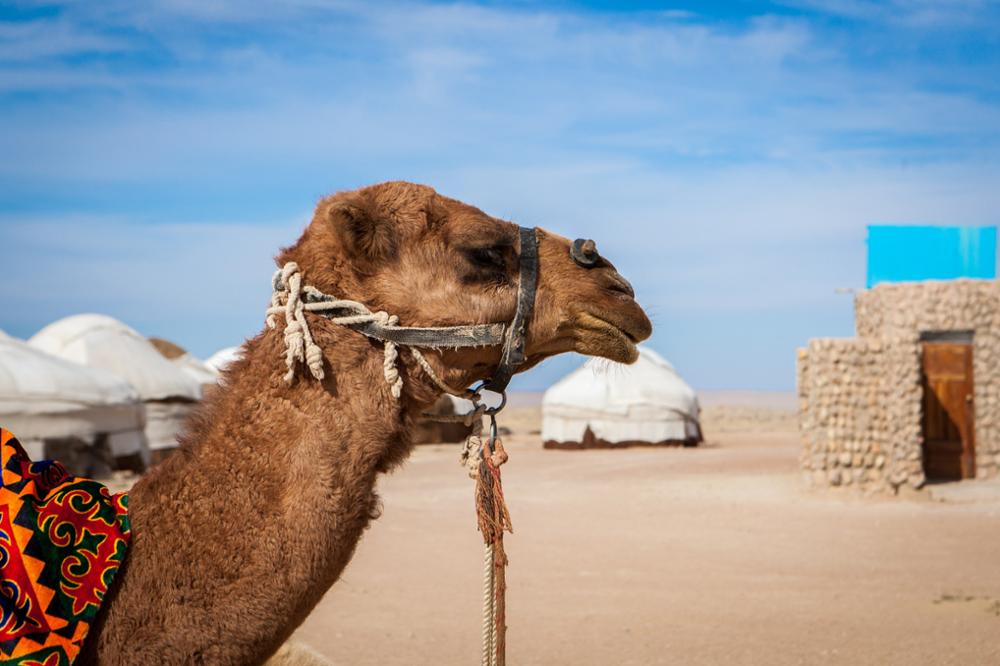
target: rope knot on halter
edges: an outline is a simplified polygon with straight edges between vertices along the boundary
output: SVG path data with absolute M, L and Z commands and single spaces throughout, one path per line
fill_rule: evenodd
M 394 397 L 398 399 L 400 397 L 402 388 L 402 379 L 399 374 L 396 364 L 398 359 L 398 352 L 397 345 L 391 341 L 384 341 L 383 375 L 386 381 L 391 387 L 391 392 Z M 374 313 L 376 321 L 384 326 L 396 326 L 399 320 L 397 316 L 388 314 L 384 310 Z
M 273 330 L 278 328 L 278 316 L 283 315 L 285 319 L 284 335 L 286 372 L 283 379 L 289 384 L 294 381 L 297 364 L 305 363 L 314 379 L 321 380 L 325 377 L 322 349 L 315 343 L 305 313 L 316 309 L 317 303 L 307 303 L 303 296 L 322 295 L 311 286 L 302 284 L 302 275 L 296 262 L 289 262 L 276 271 L 272 279 L 272 289 L 271 304 L 267 311 L 266 325 Z M 320 303 L 324 310 L 341 310 L 346 312 L 345 316 L 329 318 L 335 323 L 346 325 L 368 322 L 375 322 L 383 326 L 398 326 L 398 317 L 383 311 L 372 312 L 359 302 L 347 300 L 334 300 Z M 395 343 L 386 340 L 384 348 L 383 375 L 394 398 L 400 398 L 403 383 L 397 367 L 398 349 Z
M 283 378 L 290 384 L 294 378 L 296 363 L 305 362 L 313 377 L 321 381 L 324 377 L 322 350 L 315 344 L 305 317 L 303 301 L 301 297 L 302 287 L 302 279 L 296 262 L 289 262 L 274 274 L 272 281 L 272 291 L 271 306 L 267 312 L 267 324 L 269 328 L 276 329 L 278 325 L 276 315 L 283 314 L 285 318 L 284 339 L 286 347 L 285 362 L 287 371 Z

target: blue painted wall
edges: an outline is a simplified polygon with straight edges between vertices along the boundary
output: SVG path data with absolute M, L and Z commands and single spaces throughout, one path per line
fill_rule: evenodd
M 868 255 L 867 284 L 869 288 L 884 282 L 909 282 L 933 279 L 975 278 L 990 279 L 996 278 L 997 226 L 964 227 L 960 226 L 901 226 L 873 225 L 868 227 Z

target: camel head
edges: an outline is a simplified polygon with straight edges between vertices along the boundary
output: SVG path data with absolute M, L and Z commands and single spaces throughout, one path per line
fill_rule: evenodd
M 281 253 L 278 262 L 296 261 L 302 269 L 304 281 L 326 293 L 362 302 L 374 311 L 381 310 L 398 316 L 401 326 L 452 326 L 511 321 L 516 308 L 519 273 L 519 226 L 493 217 L 472 206 L 441 195 L 430 187 L 404 182 L 389 182 L 328 196 L 319 202 L 312 220 L 299 242 Z M 636 344 L 651 335 L 651 322 L 635 300 L 632 287 L 591 244 L 574 248 L 570 240 L 539 228 L 538 232 L 538 284 L 533 315 L 528 325 L 524 370 L 553 355 L 571 350 L 628 364 L 637 358 Z M 444 351 L 438 358 L 447 381 L 457 387 L 488 377 L 500 358 L 499 346 Z

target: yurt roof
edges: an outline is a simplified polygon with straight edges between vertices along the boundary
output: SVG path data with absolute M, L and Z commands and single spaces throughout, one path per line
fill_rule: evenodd
M 128 382 L 112 373 L 98 368 L 89 368 L 49 354 L 0 331 L 0 412 L 7 414 L 49 414 L 90 408 L 100 406 L 136 403 L 140 400 L 138 393 Z
M 129 382 L 145 401 L 178 398 L 196 400 L 201 398 L 201 385 L 162 356 L 152 344 L 136 331 L 116 319 L 104 315 L 86 314 L 67 317 L 46 326 L 29 340 L 29 344 L 44 351 L 90 367 L 108 370 Z
M 163 338 L 149 337 L 149 341 L 159 352 L 163 356 L 186 374 L 202 384 L 215 384 L 218 379 L 218 371 L 193 355 L 177 344 Z
M 188 353 L 186 349 L 169 340 L 153 336 L 146 339 L 159 351 L 161 355 L 170 360 L 178 358 Z
M 563 407 L 579 411 L 604 412 L 624 414 L 636 406 L 660 407 L 682 412 L 696 418 L 699 410 L 696 393 L 679 375 L 671 364 L 651 349 L 640 347 L 638 360 L 632 365 L 613 364 L 601 359 L 592 359 L 548 389 L 543 396 L 543 407 Z
M 210 356 L 205 362 L 205 364 L 216 371 L 220 372 L 233 362 L 239 359 L 242 354 L 242 347 L 238 346 L 222 348 Z

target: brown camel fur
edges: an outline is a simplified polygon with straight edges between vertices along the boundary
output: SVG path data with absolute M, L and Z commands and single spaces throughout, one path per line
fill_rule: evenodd
M 383 344 L 309 314 L 310 328 L 325 357 L 325 379 L 317 381 L 301 366 L 291 386 L 285 383 L 283 331 L 266 329 L 246 342 L 243 355 L 224 375 L 221 389 L 205 403 L 182 438 L 180 450 L 138 482 L 130 494 L 133 545 L 81 656 L 81 664 L 260 664 L 273 655 L 341 574 L 366 526 L 381 510 L 374 486 L 378 475 L 398 465 L 408 456 L 413 419 L 440 395 L 404 349 L 400 353 L 404 391 L 400 400 L 393 399 L 382 372 Z M 300 241 L 280 252 L 277 263 L 298 262 L 306 285 L 398 315 L 402 326 L 437 326 L 510 321 L 514 311 L 517 288 L 518 227 L 422 186 L 394 181 L 322 199 Z M 632 296 L 631 287 L 604 259 L 588 270 L 572 262 L 567 238 L 539 231 L 540 281 L 527 341 L 528 366 L 569 349 L 627 363 L 636 360 L 635 343 L 650 336 L 651 324 Z M 451 386 L 460 387 L 488 376 L 499 358 L 498 347 L 426 353 L 433 367 Z

